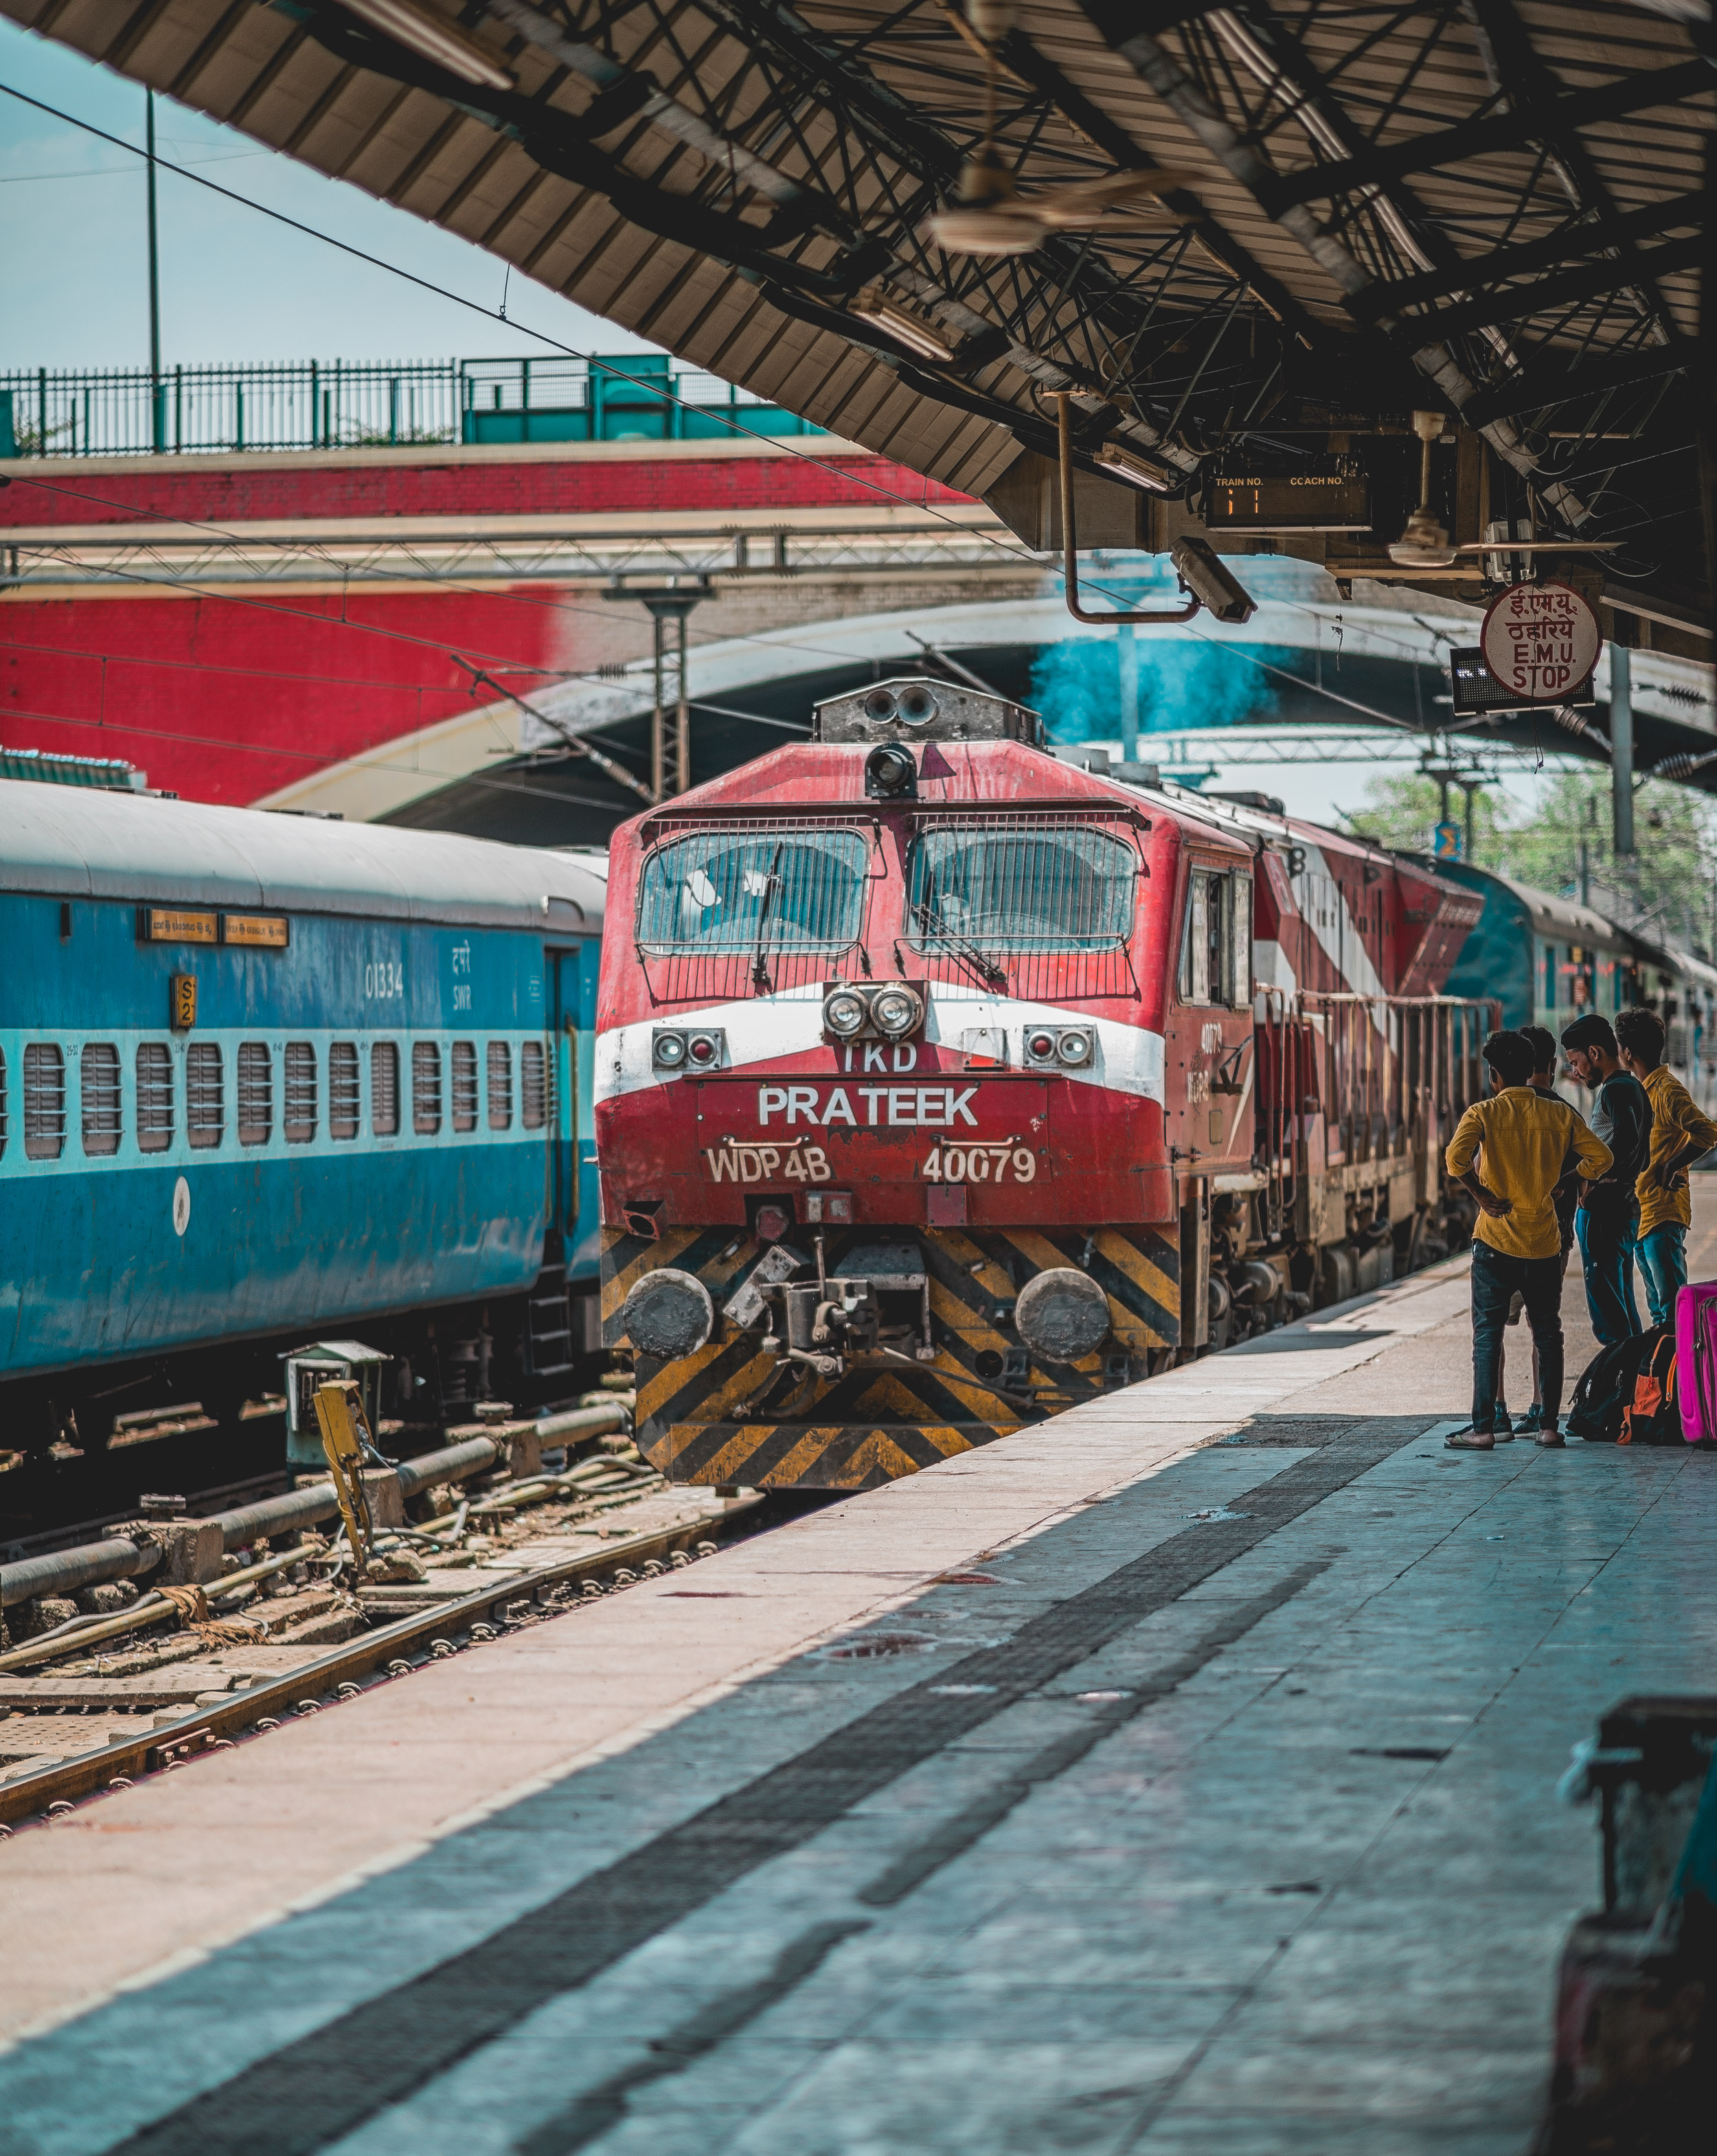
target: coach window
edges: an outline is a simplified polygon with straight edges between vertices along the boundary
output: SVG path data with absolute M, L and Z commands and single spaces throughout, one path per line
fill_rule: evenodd
M 121 1081 L 118 1049 L 113 1044 L 90 1042 L 84 1045 L 80 1058 L 82 1149 L 86 1157 L 110 1157 L 118 1152 L 121 1132 Z
M 252 1147 L 268 1143 L 272 1133 L 272 1066 L 270 1050 L 265 1043 L 247 1042 L 240 1044 L 238 1052 L 237 1085 L 237 1128 L 239 1144 Z
M 477 1058 L 475 1044 L 470 1041 L 455 1041 L 451 1050 L 451 1124 L 455 1132 L 470 1133 L 477 1128 L 479 1109 L 479 1086 Z
M 173 1132 L 173 1076 L 172 1053 L 165 1044 L 145 1042 L 137 1047 L 135 1061 L 136 1110 L 136 1127 L 139 1151 L 155 1153 L 170 1148 Z
M 337 1041 L 330 1045 L 328 1064 L 330 1137 L 337 1141 L 351 1141 L 358 1136 L 361 1113 L 360 1067 L 357 1050 L 354 1043 Z
M 187 1052 L 187 1136 L 193 1148 L 218 1148 L 224 1135 L 224 1075 L 222 1051 L 218 1043 L 193 1042 Z
M 412 1059 L 413 1130 L 416 1135 L 428 1137 L 440 1134 L 442 1116 L 440 1046 L 433 1041 L 419 1040 L 413 1045 Z
M 0 1158 L 3 1158 L 8 1134 L 8 1067 L 3 1049 L 0 1049 Z
M 397 1135 L 399 1126 L 399 1080 L 398 1045 L 393 1041 L 378 1041 L 373 1045 L 371 1053 L 371 1125 L 373 1134 L 378 1137 Z
M 491 1041 L 487 1048 L 488 1126 L 494 1130 L 509 1130 L 512 1121 L 512 1081 L 511 1046 L 506 1042 Z
M 547 1122 L 547 1086 L 545 1051 L 542 1043 L 532 1041 L 521 1045 L 520 1097 L 522 1126 L 527 1129 L 541 1129 Z
M 317 1070 L 316 1050 L 313 1042 L 288 1042 L 285 1048 L 283 1133 L 288 1143 L 308 1143 L 315 1139 L 317 1118 Z
M 58 1045 L 33 1042 L 25 1046 L 23 1063 L 23 1091 L 26 1158 L 33 1159 L 59 1158 L 64 1146 L 65 1120 L 65 1085 L 63 1053 Z

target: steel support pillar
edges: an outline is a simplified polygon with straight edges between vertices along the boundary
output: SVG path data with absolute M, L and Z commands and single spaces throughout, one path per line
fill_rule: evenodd
M 1610 644 L 1610 729 L 1612 748 L 1613 849 L 1618 860 L 1635 853 L 1633 810 L 1633 718 L 1632 704 L 1631 651 L 1627 647 L 1613 641 Z

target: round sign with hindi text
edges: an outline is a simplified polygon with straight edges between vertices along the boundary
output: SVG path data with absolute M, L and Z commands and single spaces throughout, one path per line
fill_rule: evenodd
M 1489 606 L 1482 627 L 1481 643 L 1487 670 L 1500 687 L 1524 704 L 1559 704 L 1568 701 L 1581 689 L 1594 669 L 1602 639 L 1596 612 L 1580 593 L 1565 583 L 1518 584 L 1504 592 Z

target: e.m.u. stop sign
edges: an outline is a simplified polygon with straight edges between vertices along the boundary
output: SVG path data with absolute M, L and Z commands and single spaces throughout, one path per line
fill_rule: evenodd
M 1496 683 L 1524 704 L 1557 704 L 1569 700 L 1592 673 L 1602 641 L 1596 612 L 1576 590 L 1560 583 L 1512 586 L 1492 603 L 1484 618 L 1480 639 L 1486 667 Z

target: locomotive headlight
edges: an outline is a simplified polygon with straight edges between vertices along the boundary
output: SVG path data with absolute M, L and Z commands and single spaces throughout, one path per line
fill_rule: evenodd
M 655 1067 L 660 1070 L 678 1070 L 686 1062 L 687 1045 L 686 1035 L 678 1030 L 659 1029 L 653 1034 L 652 1059 Z
M 839 1039 L 853 1039 L 865 1029 L 869 1014 L 865 1000 L 856 991 L 845 988 L 835 989 L 825 997 L 823 1013 L 825 1029 Z
M 1062 1030 L 1056 1043 L 1056 1051 L 1059 1060 L 1064 1065 L 1078 1066 L 1088 1064 L 1092 1057 L 1093 1044 L 1091 1034 L 1082 1027 Z
M 901 1039 L 918 1028 L 923 1020 L 924 1006 L 922 999 L 913 989 L 902 986 L 888 986 L 876 992 L 871 1000 L 871 1014 L 879 1030 L 892 1039 Z

